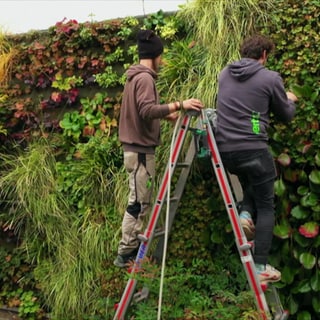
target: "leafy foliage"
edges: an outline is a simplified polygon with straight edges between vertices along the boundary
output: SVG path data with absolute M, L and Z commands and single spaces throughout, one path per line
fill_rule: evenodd
M 249 34 L 259 29 L 259 23 L 263 24 L 270 20 L 272 9 L 276 2 L 273 0 L 264 1 L 262 5 L 260 0 L 221 0 L 215 1 L 195 0 L 178 13 L 179 20 L 184 21 L 185 30 L 189 37 L 200 47 L 200 51 L 205 52 L 205 56 L 200 64 L 195 64 L 202 70 L 199 74 L 193 96 L 199 97 L 207 107 L 211 108 L 215 106 L 215 102 L 217 91 L 217 78 L 222 68 L 231 61 L 239 58 L 239 45 L 243 38 Z M 195 82 L 191 81 L 185 84 L 188 88 L 188 85 L 194 86 Z
M 64 21 L 59 22 L 40 37 L 28 39 L 26 35 L 21 37 L 15 36 L 8 37 L 8 44 L 15 43 L 16 49 L 11 71 L 13 78 L 9 83 L 6 92 L 7 98 L 0 102 L 0 106 L 12 112 L 0 120 L 2 125 L 9 133 L 9 138 L 30 140 L 31 135 L 44 135 L 42 130 L 59 132 L 59 122 L 60 114 L 65 114 L 65 108 L 79 109 L 82 105 L 81 99 L 94 96 L 100 88 L 117 87 L 110 93 L 105 95 L 111 98 L 119 95 L 117 89 L 123 84 L 121 67 L 116 73 L 112 72 L 112 64 L 118 64 L 123 58 L 118 46 L 124 41 L 121 31 L 132 25 L 132 21 L 124 19 L 106 22 L 87 24 L 80 24 L 74 20 Z M 88 96 L 88 90 L 83 86 L 91 86 L 93 92 Z M 104 118 L 100 118 L 101 123 L 107 122 Z
M 126 277 L 109 262 L 117 246 L 121 216 L 126 204 L 126 177 L 122 165 L 122 156 L 116 132 L 125 69 L 137 58 L 134 34 L 141 25 L 153 28 L 167 40 L 163 66 L 158 83 L 164 102 L 198 95 L 209 108 L 214 106 L 217 74 L 226 63 L 238 57 L 238 46 L 241 39 L 250 32 L 261 30 L 276 41 L 276 52 L 269 60 L 269 67 L 281 73 L 287 86 L 300 97 L 294 122 L 287 126 L 271 121 L 270 140 L 279 175 L 275 185 L 277 220 L 271 263 L 282 270 L 282 280 L 278 285 L 283 303 L 290 311 L 292 319 L 311 319 L 319 317 L 319 220 L 320 155 L 319 150 L 319 1 L 224 1 L 212 2 L 196 0 L 176 15 L 167 17 L 161 11 L 140 21 L 134 18 L 104 22 L 79 24 L 76 20 L 62 20 L 46 32 L 8 37 L 16 51 L 9 69 L 12 77 L 0 96 L 0 134 L 2 145 L 0 188 L 2 197 L 0 225 L 3 232 L 19 236 L 18 251 L 0 253 L 6 268 L 1 270 L 1 303 L 17 303 L 22 317 L 42 316 L 39 303 L 56 319 L 113 319 L 113 305 L 122 293 Z M 177 319 L 256 319 L 252 298 L 247 291 L 245 278 L 232 237 L 231 230 L 213 174 L 206 162 L 198 160 L 187 185 L 170 240 L 175 245 L 169 248 L 169 257 L 179 257 L 180 263 L 169 258 L 165 297 L 164 314 Z M 144 319 L 145 313 L 154 314 L 159 279 L 157 266 L 146 263 L 147 272 L 141 276 L 154 293 L 149 302 L 132 307 L 132 317 Z M 158 173 L 166 164 L 169 143 L 166 138 L 158 153 Z M 162 127 L 164 135 L 171 136 L 172 128 L 166 122 Z M 20 143 L 19 153 L 14 151 L 12 141 Z
M 272 259 L 283 271 L 283 280 L 280 286 L 292 316 L 298 319 L 319 318 L 320 310 L 318 304 L 313 302 L 312 297 L 319 294 L 319 234 L 318 227 L 320 218 L 319 211 L 319 163 L 317 162 L 319 146 L 319 109 L 320 105 L 319 92 L 319 71 L 316 67 L 319 63 L 319 57 L 316 53 L 319 48 L 319 13 L 320 3 L 316 1 L 284 1 L 275 8 L 274 17 L 275 23 L 269 26 L 267 33 L 273 36 L 276 46 L 276 52 L 270 60 L 270 67 L 280 72 L 284 77 L 286 86 L 296 93 L 299 99 L 294 120 L 290 125 L 273 125 L 270 133 L 272 149 L 278 164 L 279 178 L 275 186 L 277 197 L 276 209 L 277 213 L 277 224 L 274 231 L 275 237 Z M 309 299 L 310 303 L 305 303 Z
M 8 84 L 11 79 L 11 74 L 12 64 L 13 58 L 16 53 L 15 49 L 12 46 L 10 42 L 7 38 L 3 33 L 4 32 L 0 31 L 0 89 L 2 89 Z M 0 92 L 1 96 L 3 94 L 2 90 Z
M 233 287 L 229 286 L 229 278 L 225 276 L 221 277 L 222 271 L 218 267 L 215 271 L 211 269 L 211 262 L 200 259 L 194 259 L 190 265 L 186 266 L 183 261 L 177 261 L 167 268 L 164 286 L 164 293 L 162 311 L 162 317 L 165 319 L 200 319 L 245 319 L 245 313 L 255 315 L 252 297 L 251 293 L 243 292 L 237 296 Z M 143 270 L 137 274 L 137 279 L 140 286 L 143 286 L 149 290 L 149 296 L 148 300 L 132 306 L 128 315 L 133 316 L 137 319 L 145 319 L 147 314 L 151 319 L 155 319 L 157 316 L 158 297 L 160 272 L 159 266 L 147 260 L 143 264 Z M 210 272 L 202 272 L 209 267 Z

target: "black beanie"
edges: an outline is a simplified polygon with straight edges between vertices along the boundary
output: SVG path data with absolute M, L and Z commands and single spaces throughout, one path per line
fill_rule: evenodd
M 138 33 L 137 37 L 138 47 L 138 51 L 139 59 L 152 59 L 157 57 L 162 54 L 163 50 L 163 45 L 161 39 L 151 30 L 140 30 Z

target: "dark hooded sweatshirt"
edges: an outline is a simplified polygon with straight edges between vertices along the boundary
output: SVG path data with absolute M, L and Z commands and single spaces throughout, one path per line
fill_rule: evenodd
M 217 116 L 216 139 L 218 145 L 219 151 L 224 152 L 245 150 L 262 149 L 268 148 L 268 137 L 267 130 L 269 126 L 270 117 L 270 113 L 273 113 L 277 119 L 283 122 L 288 122 L 293 118 L 295 111 L 295 106 L 294 102 L 288 99 L 284 87 L 282 79 L 278 73 L 267 69 L 255 59 L 243 58 L 241 60 L 231 64 L 222 70 L 219 76 L 219 83 L 217 99 Z
M 159 105 L 159 97 L 155 83 L 157 76 L 156 72 L 140 64 L 131 66 L 127 71 L 127 81 L 125 85 L 123 95 L 120 113 L 119 134 L 119 139 L 122 144 L 124 151 L 129 151 L 155 154 L 155 149 L 160 143 L 160 119 L 165 117 L 170 113 L 168 104 Z

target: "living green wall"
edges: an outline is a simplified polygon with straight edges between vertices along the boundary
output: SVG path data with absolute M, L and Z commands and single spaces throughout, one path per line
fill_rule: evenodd
M 270 140 L 273 152 L 278 164 L 278 179 L 276 183 L 276 196 L 277 224 L 274 231 L 275 237 L 273 251 L 273 261 L 278 261 L 282 274 L 281 291 L 285 297 L 284 301 L 293 315 L 299 319 L 315 319 L 319 317 L 320 308 L 319 301 L 320 267 L 319 252 L 320 238 L 319 234 L 320 216 L 320 203 L 319 120 L 320 101 L 319 90 L 320 86 L 319 59 L 319 36 L 320 26 L 319 22 L 320 6 L 320 1 L 282 1 L 274 12 L 275 18 L 274 23 L 267 28 L 276 44 L 276 51 L 270 62 L 270 67 L 280 72 L 284 77 L 286 87 L 294 91 L 299 98 L 295 118 L 293 122 L 287 126 L 273 124 L 270 133 Z
M 117 179 L 121 177 L 121 151 L 117 138 L 117 125 L 125 70 L 131 63 L 136 62 L 135 33 L 142 24 L 150 28 L 160 27 L 158 32 L 167 37 L 165 57 L 170 57 L 170 50 L 180 57 L 178 62 L 163 71 L 179 80 L 188 72 L 188 66 L 200 57 L 205 59 L 205 51 L 193 43 L 184 23 L 160 12 L 145 19 L 130 18 L 119 20 L 80 24 L 73 20 L 60 22 L 46 31 L 11 36 L 7 39 L 16 51 L 11 70 L 11 80 L 0 88 L 1 154 L 14 155 L 19 146 L 30 153 L 27 147 L 44 138 L 49 145 L 54 159 L 58 163 L 54 177 L 59 177 L 58 188 L 64 195 L 71 219 L 59 220 L 73 231 L 72 222 L 77 221 L 76 229 L 88 232 L 88 222 L 100 222 L 99 226 L 109 227 L 94 230 L 96 234 L 109 234 L 112 228 L 115 235 L 101 242 L 105 245 L 99 252 L 106 268 L 110 270 L 102 281 L 104 291 L 108 286 L 113 288 L 113 298 L 120 295 L 119 282 L 123 275 L 111 268 L 110 259 L 114 254 L 121 218 L 114 213 L 123 205 L 120 199 L 114 199 L 107 189 L 116 190 L 114 171 L 120 171 Z M 320 287 L 319 233 L 320 209 L 319 98 L 319 23 L 320 1 L 278 1 L 272 13 L 274 19 L 267 25 L 258 26 L 260 30 L 274 39 L 276 46 L 275 54 L 270 58 L 267 66 L 282 73 L 286 88 L 293 90 L 299 97 L 295 120 L 286 126 L 271 122 L 270 141 L 279 174 L 276 184 L 276 203 L 277 219 L 271 263 L 282 270 L 283 278 L 278 285 L 284 305 L 289 309 L 293 319 L 316 319 L 320 313 L 319 297 Z M 232 237 L 215 180 L 199 163 L 201 169 L 194 173 L 192 183 L 198 186 L 196 194 L 186 187 L 186 201 L 180 212 L 173 235 L 173 242 L 179 244 L 169 249 L 169 255 L 178 256 L 188 265 L 192 265 L 195 258 L 200 258 L 216 264 L 218 250 L 227 250 L 234 261 L 237 256 L 236 248 L 231 245 Z M 92 306 L 88 303 L 72 305 L 58 300 L 64 285 L 49 292 L 43 286 L 44 281 L 52 284 L 58 279 L 44 274 L 49 267 L 48 252 L 58 259 L 56 254 L 59 241 L 38 251 L 34 250 L 43 241 L 51 238 L 47 231 L 35 229 L 40 241 L 30 244 L 24 237 L 23 228 L 16 232 L 17 227 L 26 224 L 34 227 L 30 207 L 18 206 L 19 214 L 13 214 L 8 200 L 2 192 L 1 218 L 0 223 L 3 235 L 23 248 L 28 268 L 35 268 L 36 279 L 42 283 L 40 291 L 45 293 L 48 308 L 61 304 L 68 313 L 75 314 L 88 311 Z M 7 260 L 8 255 L 2 255 L 2 263 L 11 270 L 3 275 L 1 296 L 7 303 L 13 276 L 21 273 L 19 267 L 25 267 L 24 262 L 19 265 L 18 258 Z M 2 170 L 1 187 L 5 186 L 6 173 L 13 169 L 2 155 Z M 102 192 L 89 179 L 95 178 L 100 183 L 106 175 L 109 183 Z M 163 101 L 171 93 L 167 89 L 165 80 L 160 74 L 161 94 Z M 48 162 L 36 162 L 32 170 L 51 164 L 50 155 Z M 159 172 L 166 162 L 165 155 L 159 157 Z M 73 235 L 84 243 L 88 233 Z M 186 232 L 184 227 L 192 222 L 194 229 Z M 29 280 L 20 282 L 26 288 L 32 286 Z M 59 269 L 65 261 L 61 260 L 54 270 L 59 274 Z M 104 196 L 96 197 L 90 190 L 96 190 L 99 195 L 105 192 Z M 82 267 L 90 268 L 87 260 L 82 260 Z M 94 168 L 103 168 L 100 173 L 89 171 Z M 66 239 L 61 239 L 61 247 L 66 247 Z M 193 81 L 202 77 L 194 72 Z M 19 291 L 19 284 L 15 283 L 13 290 Z M 98 269 L 90 272 L 95 275 L 102 271 Z M 35 197 L 44 197 L 45 193 L 38 193 Z M 22 165 L 29 163 L 20 158 Z M 46 154 L 46 146 L 40 154 Z M 46 191 L 45 183 L 40 187 Z M 68 238 L 69 243 L 76 240 Z

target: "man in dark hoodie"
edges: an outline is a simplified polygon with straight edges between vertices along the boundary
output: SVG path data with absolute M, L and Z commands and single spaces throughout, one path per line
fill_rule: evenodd
M 248 240 L 254 239 L 254 248 L 253 257 L 260 282 L 280 281 L 281 273 L 267 263 L 272 241 L 275 220 L 274 211 L 274 183 L 276 176 L 274 161 L 268 147 L 268 130 L 271 112 L 278 121 L 287 122 L 292 121 L 295 111 L 295 102 L 297 98 L 293 93 L 285 91 L 282 79 L 279 74 L 264 67 L 269 54 L 274 48 L 273 42 L 264 36 L 256 35 L 245 40 L 240 48 L 241 59 L 225 67 L 219 75 L 217 102 L 217 113 L 216 140 L 223 164 L 229 172 L 238 176 L 243 190 L 243 197 L 240 210 L 240 221 Z
M 127 81 L 125 85 L 120 113 L 119 132 L 119 138 L 124 151 L 124 165 L 129 177 L 129 194 L 128 205 L 122 221 L 122 237 L 119 244 L 117 258 L 113 261 L 117 267 L 125 267 L 130 260 L 134 259 L 138 251 L 139 243 L 137 236 L 141 232 L 144 217 L 149 213 L 155 173 L 155 151 L 160 142 L 160 118 L 174 121 L 178 118 L 180 109 L 200 111 L 203 107 L 200 100 L 192 98 L 187 100 L 172 102 L 168 104 L 159 104 L 159 98 L 156 86 L 157 73 L 161 62 L 161 55 L 163 51 L 163 45 L 160 38 L 151 30 L 140 30 L 137 36 L 138 44 L 139 64 L 131 66 L 127 72 Z

